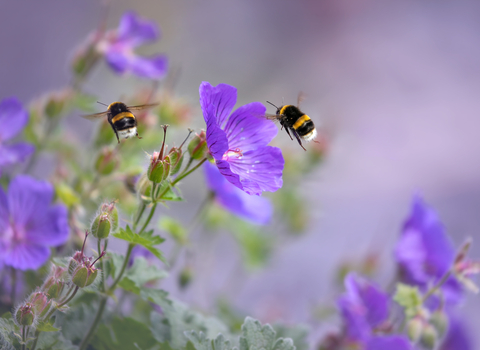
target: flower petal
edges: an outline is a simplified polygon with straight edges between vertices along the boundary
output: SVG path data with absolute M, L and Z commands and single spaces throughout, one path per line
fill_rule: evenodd
M 365 350 L 413 350 L 413 348 L 408 339 L 404 336 L 396 335 L 390 336 L 379 336 L 370 338 L 367 342 Z
M 227 210 L 236 215 L 246 220 L 256 224 L 266 224 L 270 221 L 273 211 L 272 205 L 268 199 L 256 196 L 252 196 L 247 194 L 232 184 L 228 182 L 215 166 L 207 162 L 204 167 L 207 184 L 215 194 L 216 201 Z
M 266 146 L 276 135 L 278 130 L 273 122 L 263 117 L 266 111 L 266 107 L 259 102 L 254 102 L 243 106 L 234 111 L 230 117 L 225 127 L 225 130 L 229 144 L 229 149 L 238 148 L 243 151 L 254 150 L 258 148 Z
M 395 250 L 396 258 L 405 273 L 407 280 L 412 283 L 423 285 L 441 278 L 451 267 L 455 256 L 455 249 L 449 238 L 444 232 L 444 228 L 433 209 L 427 206 L 419 196 L 415 196 L 413 202 L 411 214 L 404 224 L 403 232 Z
M 389 296 L 376 286 L 365 279 L 351 272 L 345 279 L 345 284 L 348 296 L 355 302 L 364 306 L 366 310 L 365 318 L 371 328 L 375 328 L 387 320 L 388 316 Z
M 228 142 L 225 132 L 216 124 L 215 118 L 209 118 L 207 125 L 206 137 L 207 143 L 208 148 L 213 158 L 217 160 L 222 160 L 224 153 L 229 149 Z M 213 106 L 211 105 L 207 107 L 210 112 L 213 110 Z
M 154 21 L 150 21 L 140 18 L 135 12 L 131 11 L 124 14 L 121 18 L 117 33 L 117 40 L 122 43 L 135 47 L 143 43 L 157 39 L 159 35 L 159 29 L 157 25 Z
M 129 63 L 129 69 L 134 74 L 140 77 L 148 78 L 153 79 L 158 79 L 162 78 L 166 75 L 167 71 L 168 63 L 167 57 L 163 55 L 159 55 L 149 58 L 138 56 L 132 56 L 132 57 Z
M 261 148 L 245 152 L 241 157 L 237 158 L 233 157 L 228 160 L 232 172 L 240 176 L 240 180 L 244 188 L 244 191 L 250 194 L 259 194 L 263 191 L 269 191 L 274 192 L 283 186 L 282 173 L 284 165 L 284 160 L 280 149 L 275 147 L 268 146 Z M 255 183 L 255 186 L 250 186 Z M 259 191 L 255 190 L 257 187 Z
M 120 50 L 112 49 L 111 49 L 105 54 L 105 58 L 107 62 L 114 71 L 119 74 L 123 74 L 127 71 L 129 64 L 129 59 L 127 56 L 127 54 Z
M 4 98 L 0 103 L 0 125 L 3 125 L 0 129 L 0 142 L 10 139 L 17 135 L 25 126 L 28 122 L 28 113 L 26 109 L 24 109 L 20 101 L 16 97 Z
M 441 346 L 440 345 L 439 350 L 471 350 L 474 348 L 471 337 L 467 332 L 463 324 L 455 317 L 451 317 L 449 321 L 449 326 L 447 334 L 444 339 Z
M 14 164 L 24 161 L 25 159 L 35 151 L 35 146 L 25 143 L 18 143 L 11 145 L 0 145 L 0 169 L 8 166 Z
M 38 181 L 28 176 L 23 175 L 19 175 L 12 180 L 9 187 L 8 197 L 10 214 L 14 223 L 17 225 L 21 225 L 27 228 L 27 225 L 38 217 L 46 214 L 53 198 L 53 188 L 47 181 Z
M 6 195 L 2 188 L 0 186 L 0 232 L 4 232 L 9 224 L 9 215 L 8 200 Z
M 44 215 L 39 215 L 32 218 L 25 229 L 26 231 L 26 238 L 28 242 L 39 245 L 52 246 L 58 246 L 63 244 L 68 240 L 69 234 L 69 230 L 67 214 L 67 210 L 65 206 L 61 205 L 50 206 Z
M 220 84 L 214 87 L 208 82 L 202 82 L 199 89 L 200 98 L 200 102 L 205 121 L 208 125 L 210 118 L 214 118 L 218 126 L 223 129 L 224 125 L 236 103 L 237 95 L 237 90 L 235 87 L 225 84 Z M 208 105 L 213 105 L 213 110 L 209 110 Z
M 367 310 L 364 305 L 357 303 L 348 295 L 343 295 L 345 296 L 340 297 L 337 303 L 337 306 L 340 310 L 345 327 L 346 336 L 349 341 L 358 342 L 362 342 L 366 340 L 370 337 L 372 330 L 366 319 Z
M 33 269 L 37 269 L 43 265 L 48 259 L 50 255 L 50 250 L 48 247 L 29 244 L 28 242 L 17 244 L 12 246 L 9 250 L 2 252 L 3 262 L 7 265 L 15 268 L 21 270 Z

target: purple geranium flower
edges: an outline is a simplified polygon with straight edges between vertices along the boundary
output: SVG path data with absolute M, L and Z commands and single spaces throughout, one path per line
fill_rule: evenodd
M 388 324 L 390 297 L 373 284 L 351 272 L 345 279 L 346 293 L 339 298 L 338 302 L 338 306 L 341 312 L 345 328 L 345 340 L 347 344 L 355 344 L 359 349 L 372 350 L 388 349 L 397 350 L 407 350 L 411 349 L 411 345 L 406 337 L 398 335 L 376 335 L 375 332 L 381 330 L 384 326 Z
M 104 54 L 107 62 L 114 71 L 120 74 L 131 73 L 141 77 L 152 78 L 156 79 L 164 77 L 167 71 L 167 58 L 163 55 L 156 55 L 148 58 L 139 56 L 134 53 L 135 48 L 147 42 L 155 41 L 159 36 L 159 29 L 155 22 L 145 20 L 139 17 L 133 12 L 128 12 L 123 15 L 120 21 L 119 27 L 115 30 L 108 32 L 103 40 L 98 43 L 98 50 Z
M 4 264 L 21 270 L 36 269 L 46 262 L 50 255 L 50 248 L 64 244 L 67 240 L 69 232 L 67 218 L 67 209 L 62 205 L 51 205 L 53 197 L 53 187 L 45 181 L 39 181 L 27 176 L 18 176 L 11 181 L 7 195 L 0 187 L 0 259 Z
M 265 106 L 257 101 L 243 106 L 231 113 L 233 108 L 236 103 L 237 91 L 235 87 L 223 84 L 214 87 L 207 82 L 202 82 L 199 89 L 201 106 L 207 127 L 206 135 L 208 148 L 215 161 L 220 173 L 230 182 L 247 193 L 259 195 L 264 191 L 275 191 L 282 187 L 282 173 L 284 165 L 284 160 L 280 149 L 266 145 L 276 136 L 278 130 L 272 121 L 262 118 L 266 111 Z
M 4 99 L 0 103 L 0 123 L 2 126 L 0 129 L 0 176 L 1 174 L 1 170 L 8 166 L 22 161 L 34 151 L 34 147 L 31 145 L 26 143 L 6 144 L 4 143 L 16 136 L 25 126 L 28 122 L 28 112 L 23 107 L 19 100 L 14 97 Z
M 449 327 L 446 335 L 439 350 L 472 350 L 473 348 L 472 341 L 466 331 L 463 325 L 459 320 L 454 317 L 449 317 Z
M 224 208 L 234 214 L 246 220 L 256 224 L 266 224 L 270 221 L 273 211 L 272 205 L 268 199 L 256 196 L 249 195 L 227 181 L 215 166 L 207 162 L 204 167 L 207 185 L 214 193 L 216 202 Z
M 434 210 L 427 206 L 420 196 L 416 195 L 413 200 L 411 213 L 404 224 L 400 239 L 395 250 L 396 259 L 400 266 L 403 278 L 407 283 L 417 285 L 421 287 L 427 287 L 429 283 L 436 282 L 452 267 L 456 253 L 454 247 L 449 238 L 446 234 L 443 226 Z M 462 287 L 454 277 L 450 277 L 442 288 L 447 298 L 452 301 L 458 299 L 461 294 Z

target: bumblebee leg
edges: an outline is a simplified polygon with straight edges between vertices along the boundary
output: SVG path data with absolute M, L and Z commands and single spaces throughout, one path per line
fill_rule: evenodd
M 294 130 L 292 130 L 292 132 L 297 140 L 300 146 L 306 151 L 306 150 L 302 144 L 301 140 L 296 131 Z
M 138 133 L 137 131 L 136 136 L 138 139 L 142 139 L 143 138 L 139 136 Z
M 293 139 L 289 131 L 289 128 L 287 127 L 285 127 L 285 129 L 287 133 L 291 140 L 293 140 Z M 283 128 L 283 125 L 282 126 Z

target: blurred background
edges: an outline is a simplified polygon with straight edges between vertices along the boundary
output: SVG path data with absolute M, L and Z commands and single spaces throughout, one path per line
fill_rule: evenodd
M 195 106 L 191 127 L 205 127 L 198 102 L 198 87 L 202 81 L 231 84 L 238 88 L 238 106 L 253 101 L 295 104 L 300 90 L 307 95 L 301 107 L 322 131 L 328 145 L 323 164 L 303 178 L 298 189 L 309 212 L 306 230 L 300 235 L 283 238 L 264 268 L 252 270 L 242 268 L 242 256 L 231 236 L 196 232 L 198 245 L 206 249 L 197 262 L 192 286 L 182 292 L 173 278 L 160 285 L 180 299 L 207 311 L 216 305 L 218 297 L 227 296 L 234 307 L 265 322 L 283 321 L 309 323 L 312 328 L 312 342 L 316 342 L 329 323 L 320 321 L 316 315 L 323 304 L 331 305 L 342 288 L 336 283 L 340 265 L 347 263 L 355 264 L 369 256 L 381 262 L 375 280 L 386 287 L 394 274 L 393 249 L 404 219 L 408 215 L 413 194 L 420 193 L 438 213 L 457 246 L 468 236 L 474 237 L 472 256 L 480 257 L 480 100 L 477 95 L 480 90 L 480 3 L 474 0 L 444 1 L 307 0 L 297 1 L 274 0 L 142 1 L 112 1 L 107 17 L 107 28 L 115 28 L 121 15 L 131 8 L 142 16 L 156 21 L 162 29 L 162 40 L 139 50 L 145 54 L 164 52 L 169 58 L 171 68 L 179 72 L 174 92 Z M 99 1 L 46 0 L 35 2 L 2 0 L 0 6 L 0 98 L 16 95 L 26 104 L 48 90 L 61 88 L 71 80 L 68 64 L 74 50 L 101 21 L 106 9 Z M 120 80 L 103 62 L 85 83 L 85 90 L 105 102 L 115 101 L 151 83 L 134 77 Z M 72 137 L 87 141 L 96 126 L 72 114 L 66 122 Z M 188 179 L 182 187 L 187 200 L 186 215 L 192 217 L 203 197 L 193 179 Z M 480 313 L 480 298 L 471 295 L 461 310 L 472 330 Z M 274 142 L 295 156 L 304 152 L 281 131 Z M 37 168 L 38 176 L 49 177 L 47 165 Z

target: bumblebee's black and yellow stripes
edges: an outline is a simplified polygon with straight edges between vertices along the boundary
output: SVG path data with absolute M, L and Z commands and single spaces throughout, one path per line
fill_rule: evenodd
M 317 133 L 313 122 L 310 117 L 301 111 L 297 106 L 291 105 L 286 105 L 279 107 L 274 106 L 277 108 L 276 114 L 271 118 L 272 115 L 270 115 L 270 119 L 274 119 L 278 120 L 289 136 L 293 140 L 291 133 L 293 134 L 302 148 L 305 150 L 302 144 L 301 139 L 303 139 L 308 142 L 312 140 L 316 137 Z M 268 103 L 273 104 L 267 101 Z
M 124 103 L 118 102 L 114 102 L 109 105 L 107 109 L 108 122 L 109 122 L 116 135 L 118 143 L 119 141 L 119 135 L 123 138 L 128 138 L 132 136 L 139 136 L 136 129 L 137 123 L 135 116 L 130 112 L 128 108 Z
M 137 129 L 137 121 L 135 115 L 130 111 L 135 110 L 139 110 L 155 106 L 158 104 L 151 104 L 135 106 L 128 106 L 121 102 L 114 102 L 108 105 L 107 111 L 99 113 L 83 116 L 84 118 L 91 119 L 95 119 L 107 116 L 107 119 L 113 130 L 117 138 L 118 143 L 120 143 L 120 138 L 127 138 L 135 136 L 141 139 L 138 134 Z

